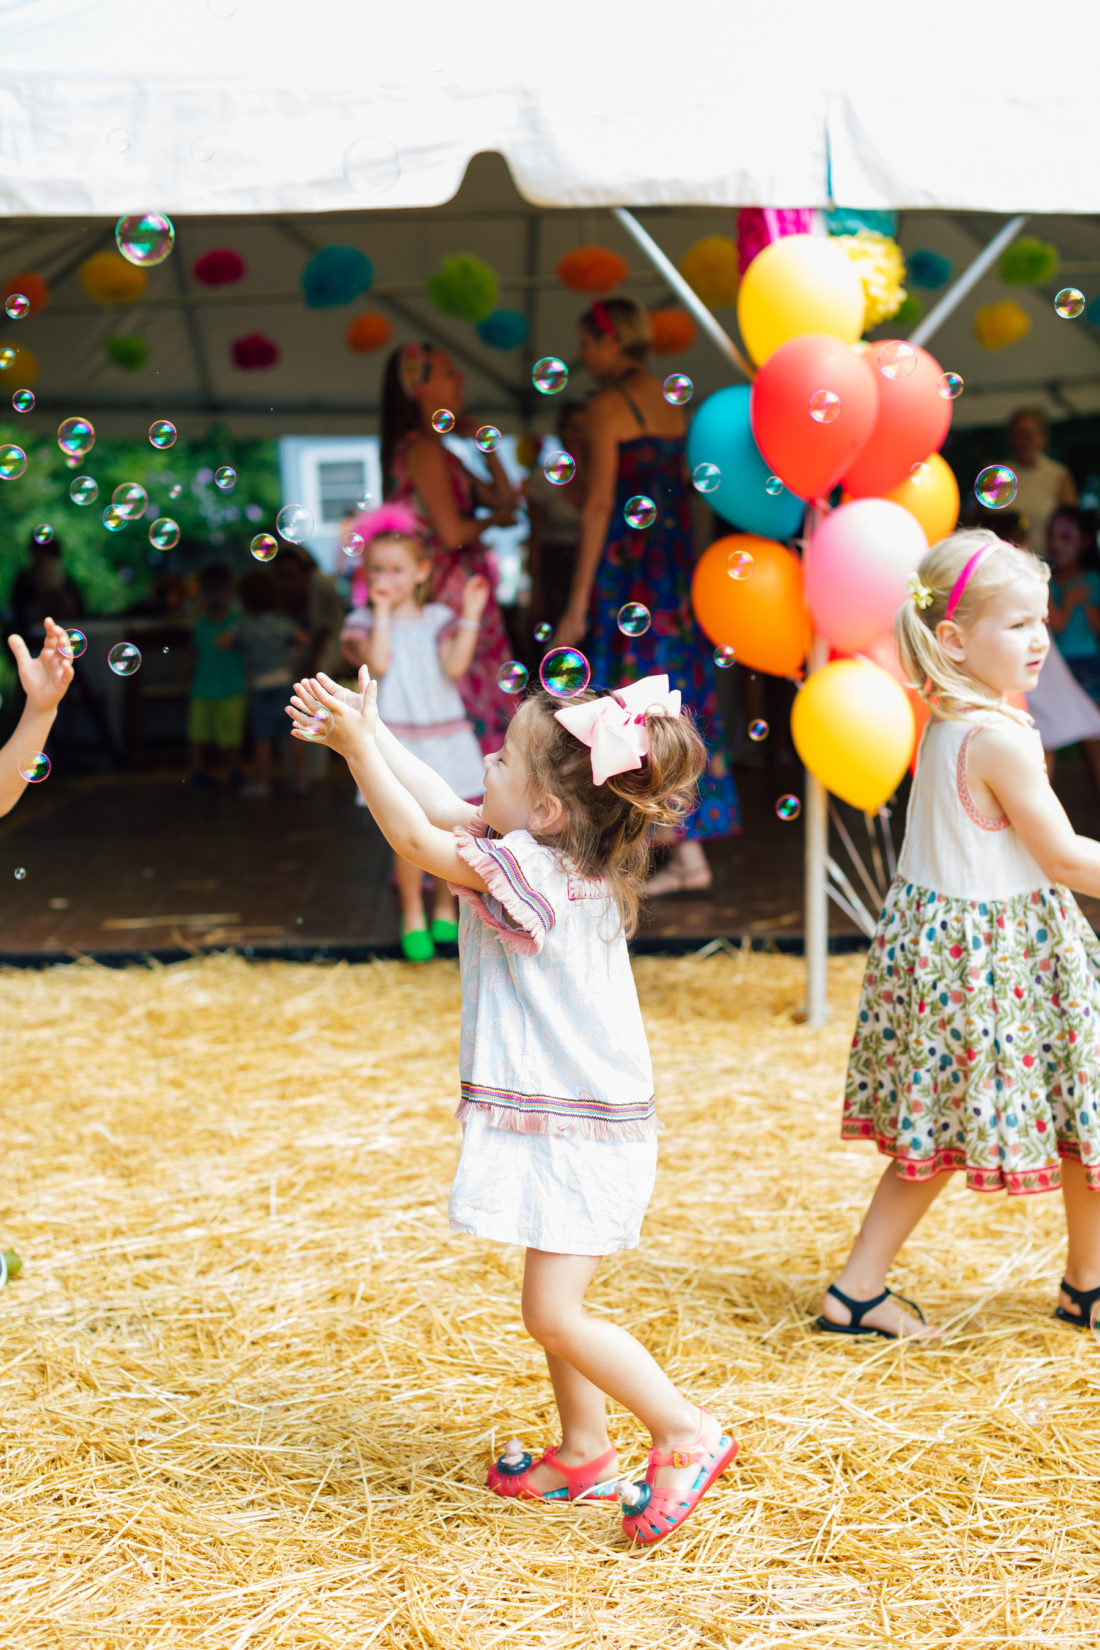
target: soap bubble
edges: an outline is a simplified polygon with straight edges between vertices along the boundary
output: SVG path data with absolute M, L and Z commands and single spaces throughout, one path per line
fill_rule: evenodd
M 836 392 L 829 390 L 817 390 L 811 396 L 809 402 L 810 416 L 818 423 L 826 424 L 835 421 L 841 411 L 841 400 Z
M 17 479 L 25 473 L 27 466 L 27 459 L 26 454 L 19 446 L 12 444 L 0 445 L 0 479 L 6 480 Z
M 361 554 L 365 545 L 365 540 L 363 536 L 354 530 L 350 530 L 341 537 L 341 548 L 345 556 L 354 557 Z
M 584 690 L 588 685 L 591 674 L 590 665 L 584 654 L 571 647 L 558 647 L 547 653 L 541 663 L 539 673 L 541 683 L 548 692 L 557 697 L 568 698 Z
M 81 506 L 93 503 L 98 496 L 99 491 L 97 482 L 91 476 L 82 475 L 74 478 L 70 484 L 69 491 L 70 500 Z
M 2 346 L 0 349 L 0 370 L 6 370 L 11 367 L 17 357 L 17 352 L 12 346 Z
M 911 481 L 919 486 L 932 478 L 932 467 L 925 461 L 918 461 L 910 467 L 909 476 Z
M 532 384 L 541 394 L 550 395 L 560 393 L 568 384 L 569 372 L 566 363 L 559 358 L 553 357 L 544 357 L 537 361 L 532 370 Z
M 693 486 L 702 494 L 708 494 L 716 490 L 721 481 L 721 471 L 717 465 L 707 460 L 696 465 L 692 473 Z
M 896 381 L 909 378 L 916 369 L 918 358 L 916 350 L 910 344 L 900 341 L 892 341 L 883 345 L 878 352 L 877 359 L 878 368 L 884 377 Z
M 111 670 L 120 677 L 127 677 L 136 673 L 142 662 L 140 652 L 136 645 L 128 642 L 121 642 L 113 646 L 108 652 L 108 663 Z
M 234 487 L 237 479 L 237 473 L 233 467 L 226 465 L 218 468 L 215 472 L 214 477 L 215 484 L 221 491 L 229 491 Z
M 165 551 L 172 549 L 179 543 L 181 531 L 177 522 L 167 517 L 159 517 L 152 522 L 148 531 L 148 539 L 151 546 L 158 550 Z
M 741 550 L 734 550 L 729 553 L 726 563 L 726 570 L 729 577 L 735 580 L 739 581 L 749 577 L 753 570 L 754 564 L 753 556 L 749 552 Z
M 475 443 L 482 452 L 488 453 L 496 450 L 500 443 L 502 438 L 501 432 L 497 427 L 490 424 L 480 427 L 477 431 L 475 437 Z
M 1017 496 L 1018 480 L 1013 470 L 1004 465 L 995 464 L 986 467 L 978 475 L 975 482 L 975 496 L 982 505 L 992 509 L 1000 509 L 1009 506 Z
M 132 138 L 127 130 L 120 128 L 114 128 L 108 131 L 106 138 L 106 145 L 114 154 L 122 154 L 128 152 L 132 145 Z
M 641 603 L 629 602 L 620 607 L 617 616 L 617 627 L 622 634 L 632 637 L 642 635 L 649 630 L 651 623 L 651 614 L 648 608 Z
M 964 387 L 964 380 L 957 372 L 947 371 L 942 374 L 937 383 L 937 390 L 942 398 L 950 400 L 956 399 L 962 394 Z
M 778 799 L 775 809 L 777 815 L 781 820 L 786 821 L 797 819 L 801 811 L 801 804 L 799 799 L 791 794 L 785 794 Z
M 168 487 L 168 498 L 173 501 L 179 498 L 182 494 L 183 488 L 181 483 L 177 482 Z
M 63 421 L 58 427 L 57 438 L 59 447 L 66 456 L 84 457 L 93 447 L 95 440 L 95 430 L 90 421 L 80 417 L 72 417 Z
M 215 151 L 214 145 L 204 136 L 199 135 L 193 138 L 189 145 L 188 152 L 191 159 L 201 164 L 207 163 L 213 158 Z
M 1085 299 L 1083 293 L 1076 288 L 1068 287 L 1058 291 L 1054 301 L 1055 312 L 1062 318 L 1075 318 L 1081 315 L 1085 308 Z
M 235 15 L 237 10 L 237 0 L 206 0 L 207 9 L 212 18 L 221 21 L 231 20 Z
M 630 527 L 636 529 L 646 529 L 656 520 L 657 508 L 653 500 L 644 495 L 635 495 L 628 500 L 624 508 L 624 518 Z
M 7 315 L 13 319 L 20 319 L 26 316 L 30 310 L 30 303 L 26 296 L 20 293 L 12 293 L 6 298 L 4 306 Z
M 334 724 L 334 717 L 327 707 L 315 703 L 310 709 L 305 720 L 297 724 L 301 737 L 313 741 L 323 741 L 332 731 Z
M 15 880 L 23 881 L 26 877 L 26 868 L 19 866 L 21 867 L 16 867 L 13 873 Z
M 302 543 L 314 530 L 314 521 L 312 515 L 305 507 L 297 504 L 289 504 L 282 507 L 276 516 L 276 525 L 281 535 L 290 543 Z
M 143 513 L 148 503 L 148 498 L 145 488 L 136 482 L 127 482 L 116 487 L 112 494 L 112 505 L 128 520 L 136 519 Z
M 59 651 L 63 657 L 73 660 L 80 658 L 87 649 L 87 637 L 79 628 L 70 628 L 66 634 L 66 639 L 59 644 Z
M 34 393 L 29 389 L 21 389 L 13 393 L 12 400 L 13 409 L 21 413 L 26 413 L 34 408 L 36 399 Z
M 39 751 L 27 753 L 19 758 L 18 769 L 21 776 L 27 783 L 38 783 L 44 781 L 48 776 L 51 770 L 51 761 L 46 753 Z
M 528 677 L 528 670 L 520 661 L 510 660 L 501 665 L 497 674 L 497 685 L 504 692 L 512 694 L 522 692 L 527 685 Z
M 101 522 L 107 530 L 113 532 L 121 531 L 127 524 L 129 518 L 113 503 L 107 505 L 101 513 Z
M 553 628 L 551 624 L 545 621 L 538 624 L 534 627 L 533 635 L 535 640 L 541 643 L 549 640 L 552 635 Z
M 768 736 L 770 730 L 767 722 L 762 719 L 755 719 L 749 722 L 747 731 L 750 739 L 754 742 L 760 742 Z
M 38 523 L 33 530 L 33 538 L 35 542 L 41 545 L 45 545 L 52 541 L 53 537 L 53 530 L 51 525 L 47 523 Z
M 150 442 L 156 449 L 163 450 L 170 448 L 176 441 L 178 433 L 176 427 L 170 420 L 157 420 L 149 427 L 148 436 Z
M 372 508 L 374 501 L 373 495 L 365 489 L 357 498 L 355 502 L 356 509 L 364 512 Z
M 441 434 L 447 434 L 453 431 L 455 424 L 455 415 L 449 409 L 438 409 L 432 416 L 431 423 L 434 430 Z
M 736 652 L 732 646 L 725 644 L 720 644 L 714 648 L 713 658 L 714 664 L 720 669 L 729 669 L 736 661 Z
M 547 481 L 556 486 L 564 485 L 574 478 L 576 471 L 576 462 L 572 455 L 559 449 L 549 455 L 543 466 L 543 473 Z
M 778 496 L 784 492 L 784 484 L 778 476 L 774 475 L 769 475 L 765 482 L 765 492 L 771 496 Z
M 665 378 L 662 388 L 665 400 L 674 405 L 683 405 L 689 402 L 693 396 L 694 386 L 692 380 L 687 376 L 681 373 L 674 373 Z
M 380 136 L 365 134 L 352 142 L 344 153 L 342 171 L 349 189 L 358 196 L 369 198 L 380 196 L 392 188 L 400 175 L 400 164 L 397 150 L 391 142 Z
M 274 559 L 278 550 L 278 542 L 273 536 L 267 533 L 259 533 L 252 538 L 250 548 L 251 554 L 256 560 L 266 563 Z
M 149 212 L 124 215 L 116 224 L 115 237 L 118 250 L 127 261 L 139 267 L 154 267 L 162 263 L 170 254 L 174 245 L 175 233 L 171 220 L 161 214 Z

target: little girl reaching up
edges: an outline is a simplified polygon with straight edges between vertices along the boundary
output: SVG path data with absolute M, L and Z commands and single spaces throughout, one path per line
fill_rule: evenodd
M 456 684 L 468 670 L 476 648 L 480 621 L 490 594 L 488 580 L 477 575 L 466 580 L 460 616 L 443 604 L 426 601 L 432 570 L 418 519 L 407 506 L 391 503 L 359 522 L 365 537 L 364 566 L 371 605 L 348 614 L 341 639 L 346 658 L 357 667 L 365 664 L 378 684 L 379 711 L 390 730 L 461 797 L 472 802 L 483 795 L 483 769 L 480 749 Z M 437 879 L 430 929 L 424 912 L 421 867 L 396 853 L 395 870 L 402 911 L 401 942 L 405 957 L 420 962 L 433 956 L 435 944 L 453 942 L 458 934 L 454 901 L 445 881 Z
M 640 1543 L 655 1543 L 685 1521 L 738 1448 L 710 1413 L 688 1401 L 629 1332 L 585 1311 L 584 1298 L 603 1254 L 635 1246 L 654 1181 L 657 1149 L 651 1065 L 627 951 L 655 829 L 677 824 L 693 806 L 706 748 L 665 677 L 652 677 L 610 695 L 581 693 L 564 705 L 543 692 L 520 704 L 500 750 L 485 758 L 485 795 L 480 813 L 405 749 L 378 717 L 375 686 L 364 669 L 358 696 L 324 677 L 299 683 L 289 713 L 299 725 L 318 700 L 335 718 L 326 742 L 344 755 L 369 807 L 396 854 L 452 884 L 460 895 L 462 1151 L 449 1207 L 454 1229 L 527 1248 L 521 1308 L 526 1327 L 545 1352 L 563 1439 L 535 1462 L 515 1445 L 488 1473 L 488 1486 L 498 1495 L 537 1500 L 615 1500 L 616 1454 L 607 1432 L 606 1395 L 640 1418 L 653 1440 L 644 1484 L 623 1487 L 623 1532 Z
M 72 652 L 67 631 L 47 617 L 45 621 L 45 641 L 37 658 L 32 657 L 23 638 L 13 634 L 8 639 L 26 698 L 24 710 L 13 734 L 0 750 L 0 816 L 7 814 L 21 798 L 27 784 L 23 774 L 23 758 L 42 752 L 56 717 L 57 707 L 73 678 Z
M 956 1169 L 973 1189 L 1023 1195 L 1062 1187 L 1069 1247 L 1056 1317 L 1080 1329 L 1100 1302 L 1100 947 L 1068 888 L 1100 898 L 1100 842 L 1077 835 L 1049 784 L 1038 734 L 1005 697 L 1033 687 L 1050 645 L 1047 629 L 1048 570 L 1037 557 L 986 532 L 958 532 L 935 546 L 922 560 L 895 625 L 902 663 L 933 711 L 919 750 L 899 867 L 871 942 L 848 1069 L 842 1133 L 845 1139 L 872 1139 L 892 1161 L 883 1173 L 846 1264 L 827 1292 L 818 1328 L 845 1335 L 930 1336 L 919 1309 L 886 1287 L 887 1273 L 899 1249 Z

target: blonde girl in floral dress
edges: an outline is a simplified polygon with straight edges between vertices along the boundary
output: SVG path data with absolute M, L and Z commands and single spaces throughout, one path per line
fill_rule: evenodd
M 887 1275 L 897 1253 L 956 1169 L 971 1189 L 1021 1195 L 1062 1188 L 1069 1246 L 1056 1316 L 1079 1329 L 1100 1306 L 1100 946 L 1068 888 L 1100 897 L 1100 842 L 1077 835 L 1048 782 L 1039 738 L 1027 717 L 1007 706 L 1006 695 L 1032 688 L 1050 646 L 1047 627 L 1048 569 L 1033 555 L 984 532 L 959 532 L 938 544 L 923 559 L 895 625 L 902 660 L 933 712 L 921 744 L 899 867 L 871 943 L 849 1063 L 842 1131 L 844 1139 L 870 1139 L 890 1158 L 844 1267 L 826 1294 L 818 1328 L 839 1335 L 935 1336 L 917 1307 L 886 1288 Z

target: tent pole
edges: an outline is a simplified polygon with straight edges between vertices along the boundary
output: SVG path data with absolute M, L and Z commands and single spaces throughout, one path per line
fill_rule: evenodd
M 1016 236 L 1027 220 L 1027 214 L 1018 214 L 1007 222 L 994 238 L 978 255 L 954 284 L 914 329 L 907 340 L 914 346 L 924 345 L 957 307 Z
M 748 379 L 753 378 L 753 369 L 742 355 L 733 341 L 673 264 L 633 214 L 625 208 L 616 207 L 611 209 L 615 218 L 652 264 L 667 281 L 687 310 L 691 313 L 722 355 Z

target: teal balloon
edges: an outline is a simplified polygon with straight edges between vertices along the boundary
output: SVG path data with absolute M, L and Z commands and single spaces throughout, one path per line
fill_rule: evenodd
M 692 470 L 703 461 L 717 464 L 722 476 L 717 489 L 706 494 L 706 501 L 724 521 L 747 532 L 781 541 L 789 539 L 803 522 L 805 503 L 787 490 L 773 497 L 764 486 L 771 472 L 756 446 L 750 423 L 750 387 L 732 385 L 711 395 L 700 405 L 692 421 L 687 438 L 688 463 Z

